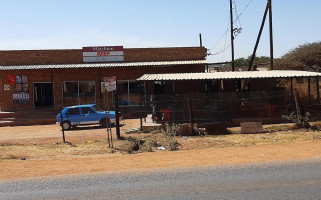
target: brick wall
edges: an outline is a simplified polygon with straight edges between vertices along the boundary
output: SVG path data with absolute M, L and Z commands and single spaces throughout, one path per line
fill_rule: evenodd
M 149 67 L 135 67 L 113 68 L 97 68 L 75 69 L 59 69 L 27 70 L 19 70 L 1 71 L 0 76 L 0 105 L 2 111 L 25 110 L 30 110 L 34 108 L 34 92 L 33 85 L 34 83 L 45 82 L 49 83 L 53 82 L 54 90 L 54 106 L 59 107 L 63 106 L 62 85 L 64 81 L 95 81 L 96 85 L 96 101 L 99 105 L 101 97 L 100 88 L 100 81 L 102 77 L 112 76 L 116 76 L 118 80 L 134 80 L 147 73 L 173 73 L 196 72 L 204 72 L 204 65 L 183 65 L 181 66 Z M 28 78 L 30 101 L 29 103 L 13 103 L 13 94 L 18 93 L 16 90 L 15 85 L 10 85 L 10 90 L 8 91 L 4 90 L 4 85 L 7 85 L 7 79 L 8 75 L 27 75 Z M 174 86 L 180 88 L 184 87 L 177 84 Z
M 76 64 L 83 63 L 82 53 L 82 49 L 68 49 L 66 50 L 22 50 L 4 51 L 0 51 L 0 65 L 31 65 L 54 64 Z M 206 53 L 206 49 L 203 47 L 175 47 L 171 48 L 132 48 L 124 49 L 125 62 L 133 62 L 156 61 L 184 60 L 198 60 L 205 59 Z
M 98 104 L 101 98 L 100 87 L 101 77 L 116 76 L 118 80 L 135 80 L 144 74 L 167 73 L 177 73 L 200 72 L 204 72 L 204 65 L 183 65 L 181 66 L 145 67 L 102 68 L 70 69 L 53 69 L 31 70 L 20 70 L 0 71 L 0 105 L 2 111 L 21 110 L 27 110 L 34 109 L 34 83 L 38 83 L 42 82 L 53 83 L 54 91 L 54 106 L 59 107 L 63 106 L 62 87 L 64 81 L 95 81 L 96 85 L 96 100 Z M 66 50 L 26 50 L 4 51 L 0 51 L 0 65 L 37 65 L 60 64 L 75 64 L 82 63 L 82 49 L 68 49 Z M 205 47 L 176 47 L 172 48 L 138 48 L 124 49 L 125 62 L 163 61 L 176 60 L 196 60 L 205 59 L 206 51 Z M 30 103 L 13 103 L 13 94 L 18 93 L 14 84 L 10 85 L 10 90 L 4 90 L 4 85 L 8 85 L 7 80 L 8 75 L 28 75 Z

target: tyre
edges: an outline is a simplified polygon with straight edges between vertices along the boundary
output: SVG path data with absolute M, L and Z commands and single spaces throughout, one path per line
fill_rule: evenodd
M 107 119 L 104 118 L 100 120 L 100 125 L 105 128 L 107 127 L 107 123 L 108 123 L 109 125 L 109 119 L 105 120 Z M 106 120 L 107 122 L 106 124 Z
M 63 129 L 65 130 L 69 130 L 71 127 L 71 125 L 69 121 L 64 121 L 62 124 Z

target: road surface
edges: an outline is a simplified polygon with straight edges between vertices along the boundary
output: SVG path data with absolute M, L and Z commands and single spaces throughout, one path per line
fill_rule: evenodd
M 167 169 L 148 171 L 137 171 L 75 176 L 31 179 L 0 181 L 0 199 L 7 200 L 15 199 L 19 200 L 32 199 L 47 199 L 51 200 L 64 199 L 117 199 L 121 200 L 130 199 L 148 200 L 155 199 L 163 200 L 172 199 L 236 199 L 306 199 L 321 199 L 321 159 L 278 163 L 249 164 L 218 167 L 202 167 Z

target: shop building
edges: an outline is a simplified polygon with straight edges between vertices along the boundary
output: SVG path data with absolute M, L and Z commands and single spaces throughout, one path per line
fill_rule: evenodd
M 181 73 L 193 73 L 204 72 L 207 63 L 206 58 L 206 49 L 203 47 L 184 47 L 162 48 L 124 48 L 121 46 L 105 47 L 85 47 L 81 49 L 51 50 L 24 50 L 0 51 L 0 101 L 1 111 L 14 111 L 39 109 L 48 108 L 60 108 L 72 105 L 95 103 L 101 105 L 104 98 L 103 91 L 106 87 L 104 84 L 108 78 L 115 77 L 117 81 L 117 89 L 120 104 L 139 104 L 142 90 L 146 94 L 170 92 L 174 86 L 169 85 L 165 82 L 154 82 L 148 85 L 143 85 L 135 80 L 146 74 Z M 201 92 L 205 89 L 204 84 L 194 85 L 191 87 L 186 87 L 188 83 L 181 82 L 175 85 L 175 92 L 181 93 L 197 91 Z

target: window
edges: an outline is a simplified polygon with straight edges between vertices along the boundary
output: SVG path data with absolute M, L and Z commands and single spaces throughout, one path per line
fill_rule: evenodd
M 95 81 L 67 81 L 63 83 L 63 105 L 66 106 L 78 105 L 87 104 L 92 104 L 96 102 L 95 93 Z
M 117 86 L 119 101 L 119 105 L 139 105 L 140 101 L 141 89 L 142 89 L 138 82 L 134 80 L 120 80 L 122 81 L 117 81 Z
M 79 108 L 72 108 L 68 109 L 68 111 L 66 113 L 66 115 L 79 115 L 80 113 L 80 112 Z
M 82 114 L 94 114 L 95 112 L 89 107 L 82 107 L 81 110 Z

